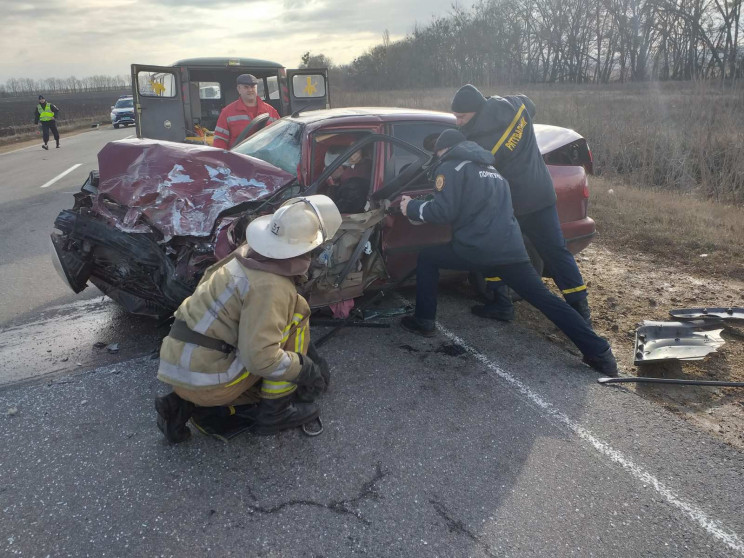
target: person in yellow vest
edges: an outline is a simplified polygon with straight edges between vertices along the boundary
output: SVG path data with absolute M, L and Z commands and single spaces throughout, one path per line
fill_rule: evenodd
M 182 303 L 175 314 L 175 322 L 161 346 L 158 379 L 172 386 L 172 393 L 156 399 L 157 425 L 170 443 L 184 442 L 191 434 L 187 422 L 206 433 L 225 437 L 246 429 L 256 434 L 271 434 L 315 421 L 320 414 L 314 399 L 327 388 L 330 378 L 327 364 L 310 349 L 309 304 L 297 291 L 296 285 L 305 277 L 311 262 L 310 252 L 334 236 L 341 223 L 341 215 L 331 199 L 323 194 L 289 199 L 271 215 L 256 218 L 246 228 L 246 242 L 227 257 L 208 268 L 193 294 Z
M 42 127 L 43 141 L 42 149 L 48 150 L 48 143 L 50 131 L 51 131 L 56 142 L 56 148 L 60 148 L 60 137 L 56 125 L 56 116 L 59 112 L 59 108 L 45 99 L 43 95 L 38 95 L 38 103 L 34 112 L 35 124 L 41 123 Z

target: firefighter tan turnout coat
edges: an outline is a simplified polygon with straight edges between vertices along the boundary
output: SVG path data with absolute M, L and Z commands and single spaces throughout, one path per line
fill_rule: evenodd
M 190 329 L 211 338 L 221 340 L 235 348 L 230 354 L 168 337 L 162 342 L 158 379 L 171 385 L 178 394 L 198 405 L 209 406 L 248 403 L 257 399 L 235 401 L 250 390 L 262 398 L 276 398 L 288 395 L 296 389 L 295 381 L 302 367 L 297 353 L 306 353 L 309 342 L 309 305 L 297 291 L 293 277 L 247 267 L 245 261 L 248 247 L 244 246 L 208 269 L 192 296 L 186 299 L 176 312 L 175 318 L 185 322 Z

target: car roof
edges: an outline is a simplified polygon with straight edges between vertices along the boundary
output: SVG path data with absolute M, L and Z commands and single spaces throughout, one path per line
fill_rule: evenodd
M 291 120 L 314 128 L 320 125 L 334 124 L 359 123 L 392 122 L 418 120 L 440 122 L 444 124 L 455 124 L 455 119 L 453 114 L 437 111 L 390 107 L 346 107 L 321 110 L 314 110 L 292 115 Z
M 203 57 L 201 58 L 193 58 L 180 60 L 172 64 L 172 66 L 181 66 L 210 67 L 219 66 L 239 68 L 243 66 L 247 67 L 262 68 L 284 68 L 281 64 L 274 62 L 265 60 L 250 58 L 237 58 L 215 57 Z

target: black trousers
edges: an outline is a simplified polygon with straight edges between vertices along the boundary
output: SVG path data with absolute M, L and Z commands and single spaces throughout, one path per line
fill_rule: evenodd
M 49 121 L 42 121 L 42 132 L 44 145 L 48 143 L 50 132 L 51 131 L 55 140 L 58 145 L 59 143 L 59 133 L 57 129 L 55 120 Z
M 498 276 L 525 300 L 540 311 L 568 336 L 584 355 L 597 356 L 609 348 L 607 341 L 596 334 L 578 313 L 564 300 L 552 294 L 529 262 L 491 266 L 478 265 L 464 259 L 454 252 L 451 244 L 423 249 L 419 254 L 416 273 L 416 300 L 415 317 L 420 320 L 432 321 L 436 318 L 439 269 L 478 271 L 488 276 Z

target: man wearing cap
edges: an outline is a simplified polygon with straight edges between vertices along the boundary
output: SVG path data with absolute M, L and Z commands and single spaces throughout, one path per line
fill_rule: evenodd
M 237 77 L 237 89 L 239 97 L 236 101 L 226 106 L 220 113 L 214 132 L 213 146 L 224 149 L 230 149 L 236 144 L 238 139 L 245 139 L 240 137 L 245 128 L 260 114 L 269 114 L 268 124 L 279 119 L 279 115 L 273 107 L 258 97 L 257 92 L 258 79 L 251 74 L 242 74 Z
M 56 148 L 60 148 L 60 137 L 56 125 L 56 116 L 60 111 L 55 105 L 48 102 L 43 95 L 39 95 L 37 105 L 34 114 L 34 124 L 41 122 L 42 127 L 43 141 L 42 149 L 48 150 L 48 143 L 50 131 L 51 131 L 56 143 Z
M 473 85 L 467 84 L 459 89 L 453 98 L 451 108 L 460 129 L 467 139 L 475 142 L 494 155 L 496 168 L 509 183 L 514 211 L 522 232 L 531 241 L 567 302 L 590 324 L 590 316 L 586 286 L 573 256 L 567 248 L 561 229 L 556 207 L 556 195 L 550 174 L 539 150 L 532 123 L 536 110 L 534 103 L 524 95 L 485 98 Z M 477 316 L 508 321 L 513 318 L 513 307 L 506 287 L 499 277 L 492 277 L 488 283 L 495 295 L 495 301 L 486 305 L 475 306 L 471 309 Z
M 416 273 L 416 304 L 414 316 L 405 316 L 400 325 L 408 331 L 425 336 L 434 335 L 436 330 L 437 289 L 440 269 L 482 272 L 488 276 L 497 275 L 510 287 L 544 314 L 569 337 L 582 352 L 584 362 L 606 375 L 617 376 L 617 365 L 608 342 L 597 335 L 581 316 L 562 299 L 550 293 L 531 264 L 512 207 L 510 192 L 507 182 L 493 166 L 493 155 L 455 130 L 442 131 L 434 147 L 440 162 L 434 168 L 436 194 L 431 201 L 415 200 L 403 195 L 400 209 L 412 221 L 452 225 L 452 242 L 447 245 L 427 248 L 419 252 Z
M 156 399 L 157 425 L 170 443 L 179 443 L 190 438 L 189 420 L 201 431 L 222 437 L 247 428 L 257 434 L 271 434 L 311 422 L 318 418 L 319 411 L 314 399 L 327 388 L 330 377 L 326 363 L 311 350 L 308 357 L 310 343 L 308 302 L 297 292 L 296 283 L 307 274 L 311 259 L 309 252 L 334 236 L 341 223 L 341 215 L 329 197 L 321 195 L 289 199 L 274 214 L 256 218 L 246 228 L 246 243 L 208 269 L 193 294 L 182 303 L 175 314 L 175 322 L 161 346 L 158 379 L 172 386 L 172 393 Z

